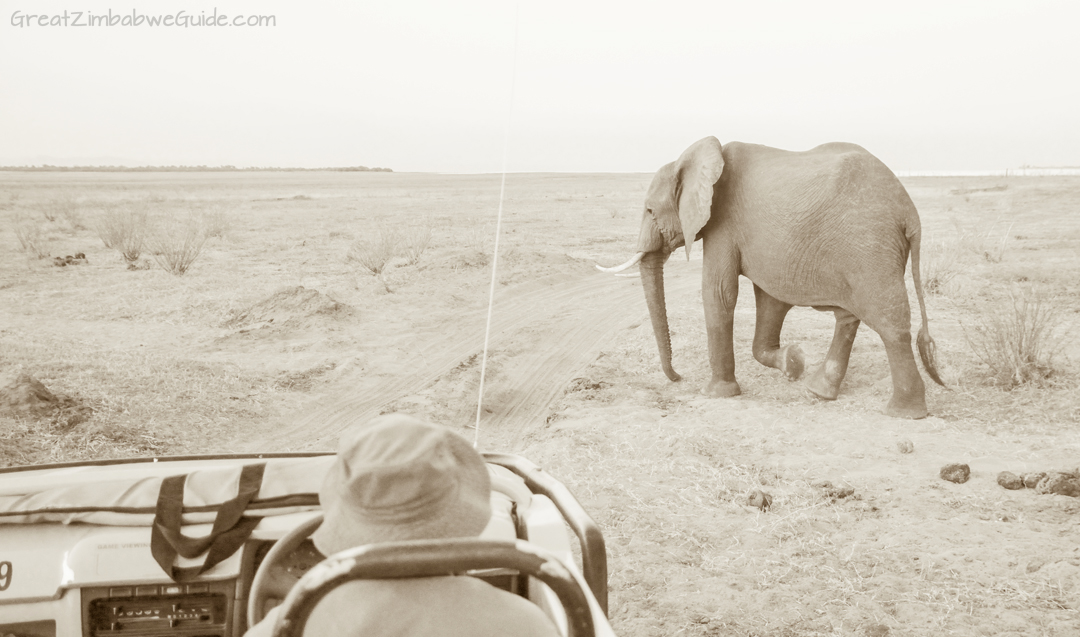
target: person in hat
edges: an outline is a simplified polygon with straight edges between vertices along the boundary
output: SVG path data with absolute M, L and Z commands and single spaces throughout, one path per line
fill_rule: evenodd
M 480 536 L 491 517 L 491 481 L 484 459 L 465 439 L 448 429 L 400 413 L 377 417 L 366 426 L 347 431 L 341 438 L 336 460 L 323 481 L 319 496 L 325 519 L 311 537 L 316 547 L 326 556 L 364 544 L 389 541 Z M 305 625 L 304 635 L 381 637 L 385 636 L 555 637 L 560 634 L 545 613 L 530 601 L 467 575 L 420 578 L 352 581 L 333 589 L 314 609 Z M 250 637 L 270 635 L 278 614 L 275 608 L 246 634 Z

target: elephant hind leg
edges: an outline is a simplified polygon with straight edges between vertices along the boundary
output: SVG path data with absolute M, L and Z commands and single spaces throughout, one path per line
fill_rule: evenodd
M 803 354 L 798 345 L 792 344 L 780 348 L 780 335 L 785 317 L 792 305 L 777 300 L 755 284 L 754 287 L 757 313 L 753 346 L 753 354 L 756 360 L 766 366 L 781 370 L 789 380 L 796 380 L 802 375 L 805 366 Z
M 881 334 L 889 360 L 893 383 L 893 394 L 885 410 L 886 415 L 900 418 L 919 419 L 928 415 L 925 398 L 925 386 L 916 366 L 912 349 L 910 332 L 889 335 Z
M 910 312 L 905 289 L 900 287 L 895 296 L 895 302 L 885 305 L 889 311 L 864 315 L 867 324 L 877 332 L 882 339 L 888 357 L 893 385 L 893 394 L 885 409 L 885 413 L 890 416 L 911 419 L 919 419 L 928 416 L 925 397 L 925 385 L 916 364 L 913 350 L 910 320 Z
M 834 314 L 836 321 L 833 338 L 828 352 L 824 361 L 813 369 L 804 381 L 804 386 L 815 395 L 826 400 L 836 400 L 840 385 L 845 377 L 853 344 L 860 322 L 854 314 L 841 308 L 834 308 Z

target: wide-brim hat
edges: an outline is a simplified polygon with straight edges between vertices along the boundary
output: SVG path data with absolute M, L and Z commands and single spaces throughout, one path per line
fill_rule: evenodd
M 490 475 L 483 459 L 464 438 L 449 429 L 403 414 L 389 414 L 372 419 L 367 425 L 348 430 L 340 438 L 337 458 L 325 477 L 319 494 L 325 520 L 311 537 L 324 556 L 364 544 L 391 541 L 479 536 L 490 519 Z

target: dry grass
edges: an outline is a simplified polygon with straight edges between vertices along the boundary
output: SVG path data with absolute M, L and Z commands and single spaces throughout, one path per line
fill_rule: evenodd
M 166 271 L 177 276 L 185 274 L 201 254 L 208 235 L 202 217 L 189 215 L 181 219 L 169 218 L 159 221 L 147 238 L 146 242 L 155 260 Z
M 401 239 L 401 252 L 408 265 L 414 265 L 418 263 L 421 257 L 431 244 L 433 233 L 433 223 L 430 217 L 423 222 L 418 224 L 408 225 L 404 228 Z
M 25 208 L 38 216 L 48 224 L 55 226 L 63 222 L 69 232 L 73 233 L 82 231 L 87 229 L 83 221 L 82 206 L 78 191 L 67 189 L 59 189 L 48 192 L 45 198 L 26 202 Z M 15 204 L 20 198 L 12 196 L 11 203 Z
M 403 227 L 393 222 L 385 222 L 363 231 L 361 236 L 352 243 L 347 253 L 347 261 L 358 263 L 364 269 L 377 278 L 387 293 L 393 292 L 386 271 L 392 260 L 402 257 L 409 266 L 417 262 L 430 243 L 431 237 L 431 224 L 412 225 Z
M 139 203 L 125 203 L 104 211 L 98 216 L 94 224 L 95 230 L 105 247 L 117 250 L 125 261 L 131 264 L 137 262 L 142 253 L 146 241 L 148 217 L 146 206 Z
M 1029 178 L 995 191 L 979 188 L 991 181 L 921 178 L 907 181 L 929 235 L 961 246 L 952 218 L 986 229 L 1008 211 L 1016 224 L 1002 240 L 1003 223 L 983 233 L 981 252 L 962 245 L 956 263 L 938 269 L 958 273 L 927 301 L 932 333 L 960 380 L 947 391 L 929 384 L 931 418 L 910 423 L 879 415 L 889 391 L 885 353 L 878 337 L 862 329 L 840 397 L 836 402 L 808 401 L 800 387 L 752 361 L 753 290 L 743 281 L 736 318 L 736 364 L 745 395 L 729 401 L 706 400 L 697 393 L 708 374 L 697 262 L 670 261 L 669 302 L 677 367 L 687 380 L 672 385 L 659 373 L 649 324 L 620 331 L 547 420 L 522 433 L 517 448 L 486 448 L 520 452 L 566 483 L 600 524 L 608 544 L 613 624 L 619 637 L 718 635 L 1029 635 L 1072 636 L 1077 624 L 1076 500 L 1002 490 L 992 481 L 998 469 L 1075 467 L 1080 408 L 1067 340 L 1051 379 L 1005 391 L 982 381 L 985 368 L 963 338 L 998 289 L 1021 274 L 1045 289 L 1066 333 L 1076 331 L 1080 307 L 1076 179 Z M 90 420 L 68 428 L 49 420 L 0 422 L 0 463 L 229 450 L 229 441 L 259 440 L 322 397 L 344 396 L 380 379 L 405 378 L 451 327 L 481 325 L 491 276 L 487 269 L 499 184 L 494 176 L 269 174 L 265 175 L 126 175 L 117 181 L 67 183 L 65 175 L 1 175 L 8 215 L 56 199 L 57 188 L 72 189 L 82 211 L 134 209 L 134 202 L 152 202 L 154 214 L 180 217 L 199 208 L 229 210 L 228 240 L 213 244 L 183 278 L 158 270 L 131 272 L 88 231 L 65 234 L 37 218 L 58 253 L 86 252 L 89 264 L 59 269 L 0 249 L 0 369 L 21 368 L 94 410 Z M 619 210 L 638 210 L 649 176 L 512 175 L 500 246 L 517 249 L 517 259 L 501 259 L 495 318 L 519 289 L 580 276 L 582 267 L 626 260 L 637 236 L 637 214 L 611 215 L 607 192 Z M 341 259 L 362 229 L 378 227 L 380 216 L 437 228 L 416 268 L 396 267 L 395 294 Z M 225 320 L 288 285 L 320 290 L 357 310 L 345 320 L 298 317 L 309 322 L 294 328 L 286 316 L 258 327 L 226 328 Z M 474 366 L 444 372 L 424 390 L 397 401 L 465 427 L 475 409 Z M 821 358 L 833 331 L 831 316 L 798 308 L 790 313 L 783 339 L 801 341 L 811 361 Z M 490 378 L 520 365 L 519 354 L 557 352 L 558 344 L 513 339 L 530 325 L 505 327 L 489 368 Z M 935 472 L 945 460 L 971 461 L 974 477 L 965 485 L 942 483 Z M 815 485 L 823 478 L 852 485 L 857 497 L 829 498 Z M 769 512 L 749 506 L 747 496 L 759 488 L 774 496 Z M 644 319 L 643 304 L 628 304 L 611 311 Z M 0 243 L 17 246 L 12 224 L 0 224 Z M 916 452 L 902 455 L 895 450 L 898 436 L 913 439 Z M 1002 244 L 998 263 L 982 254 Z M 932 262 L 937 245 L 931 240 L 922 254 Z M 567 236 L 568 225 L 591 230 Z M 958 185 L 971 199 L 949 193 Z
M 618 205 L 612 201 L 605 201 L 603 205 L 606 212 L 611 219 L 614 219 L 618 217 L 619 211 Z
M 20 250 L 39 259 L 47 258 L 50 254 L 49 242 L 41 223 L 36 219 L 23 215 L 16 215 L 13 228 Z
M 920 257 L 920 273 L 924 289 L 928 294 L 937 295 L 945 295 L 947 286 L 956 276 L 959 272 L 959 267 L 956 242 L 950 241 L 924 241 L 921 246 Z
M 959 245 L 963 248 L 990 263 L 1001 263 L 1012 241 L 1011 233 L 1014 223 L 1005 224 L 996 221 L 980 228 L 966 228 L 955 222 Z
M 6 426 L 0 426 L 0 462 L 25 464 L 174 453 L 210 448 L 233 430 L 233 421 L 265 417 L 265 408 L 246 398 L 266 394 L 271 388 L 270 381 L 236 369 L 218 369 L 192 359 L 178 359 L 141 347 L 104 348 L 89 342 L 74 347 L 56 338 L 44 338 L 15 329 L 0 336 L 0 368 L 27 371 L 55 392 L 69 395 L 77 404 L 93 411 L 89 421 L 70 428 L 54 418 L 35 421 L 0 419 Z M 78 356 L 81 361 L 79 369 L 71 369 L 71 356 Z M 179 404 L 184 405 L 181 419 L 172 415 Z
M 608 540 L 614 623 L 619 635 L 788 635 L 983 634 L 1005 617 L 1039 614 L 1060 628 L 1078 620 L 1072 587 L 1041 575 L 1014 577 L 1005 569 L 963 555 L 987 555 L 984 534 L 974 543 L 950 536 L 948 528 L 959 519 L 998 520 L 1017 503 L 971 496 L 916 494 L 916 484 L 889 482 L 885 468 L 899 460 L 861 443 L 857 448 L 869 455 L 863 463 L 845 459 L 845 471 L 852 471 L 853 495 L 837 498 L 817 478 L 828 473 L 829 458 L 799 453 L 792 447 L 822 448 L 804 422 L 787 425 L 719 407 L 682 395 L 652 415 L 631 409 L 626 391 L 641 391 L 648 384 L 635 382 L 625 391 L 614 385 L 589 399 L 594 403 L 568 402 L 570 412 L 530 452 L 549 471 L 566 480 L 584 501 L 604 503 L 596 512 Z M 747 495 L 758 488 L 774 495 L 772 508 L 764 513 L 747 504 Z M 747 457 L 774 459 L 774 464 L 747 464 Z M 607 366 L 626 363 L 615 351 Z M 1032 519 L 1048 519 L 1032 508 Z M 870 441 L 880 436 L 859 434 Z
M 1052 377 L 1057 371 L 1054 360 L 1063 348 L 1061 329 L 1063 323 L 1060 311 L 1054 300 L 1031 288 L 1019 288 L 1010 292 L 1007 301 L 1003 299 L 984 308 L 965 335 L 975 354 L 989 369 L 989 375 L 994 383 L 1007 388 L 1011 388 L 1030 383 L 1041 383 Z
M 397 256 L 402 242 L 402 232 L 398 226 L 391 224 L 383 224 L 366 231 L 352 243 L 347 254 L 347 260 L 358 264 L 373 275 L 377 276 L 383 273 L 390 261 Z
M 63 220 L 68 226 L 71 232 L 77 232 L 88 229 L 84 224 L 81 209 L 81 204 L 76 193 L 62 189 L 50 200 L 42 203 L 39 207 L 44 217 L 49 221 Z
M 224 238 L 230 229 L 232 224 L 230 216 L 226 211 L 217 208 L 202 211 L 199 216 L 206 238 Z

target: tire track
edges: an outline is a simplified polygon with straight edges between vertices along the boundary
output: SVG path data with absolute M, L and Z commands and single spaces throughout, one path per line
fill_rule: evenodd
M 545 424 L 552 403 L 559 398 L 569 382 L 583 371 L 621 330 L 647 317 L 639 280 L 619 279 L 597 272 L 543 278 L 505 290 L 496 296 L 490 346 L 494 350 L 521 338 L 527 329 L 545 334 L 544 347 L 532 347 L 504 361 L 504 367 L 514 372 L 500 384 L 500 391 L 513 397 L 482 417 L 480 426 L 486 447 L 497 441 L 501 449 L 510 450 L 531 428 Z M 379 414 L 385 405 L 424 390 L 482 350 L 486 309 L 461 316 L 458 329 L 440 330 L 411 344 L 416 352 L 401 367 L 410 371 L 378 379 L 360 387 L 359 370 L 336 384 L 349 391 L 314 400 L 289 421 L 278 426 L 271 436 L 255 442 L 238 440 L 237 448 L 266 451 L 332 448 L 338 431 Z M 680 294 L 701 284 L 692 271 L 671 272 L 667 279 L 668 294 Z M 425 356 L 424 352 L 439 352 L 435 357 Z

